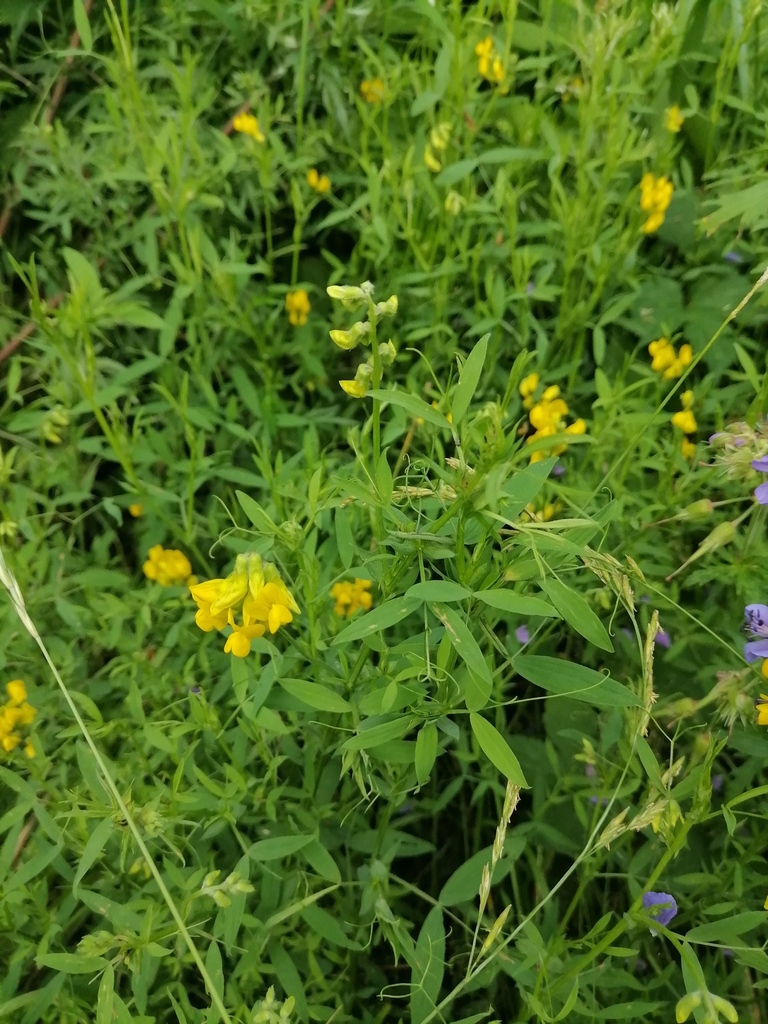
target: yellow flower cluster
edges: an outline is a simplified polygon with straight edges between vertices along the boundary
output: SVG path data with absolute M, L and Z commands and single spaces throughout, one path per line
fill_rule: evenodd
M 431 130 L 424 154 L 424 161 L 428 168 L 434 173 L 438 173 L 442 168 L 441 156 L 447 147 L 450 140 L 451 126 L 451 122 L 442 122 Z
M 364 101 L 371 104 L 376 104 L 381 102 L 384 98 L 386 91 L 386 87 L 384 82 L 379 76 L 369 80 L 363 80 L 360 85 L 360 93 Z
M 692 408 L 694 401 L 694 395 L 692 390 L 688 390 L 681 394 L 681 402 L 683 409 L 675 413 L 671 418 L 672 425 L 687 435 L 691 435 L 695 433 L 697 429 L 697 423 Z M 685 456 L 690 458 L 695 450 L 695 444 L 686 437 L 683 442 L 682 449 Z
M 691 363 L 693 354 L 692 347 L 688 344 L 681 345 L 678 353 L 667 337 L 662 337 L 651 342 L 648 347 L 648 351 L 652 358 L 652 369 L 656 372 L 662 374 L 664 379 L 676 379 L 682 374 L 684 369 Z
M 672 105 L 665 110 L 664 117 L 664 126 L 666 130 L 672 133 L 679 133 L 684 123 L 684 119 L 678 105 Z
M 23 732 L 32 722 L 36 715 L 36 709 L 27 702 L 27 693 L 23 680 L 14 680 L 6 684 L 7 701 L 0 708 L 0 749 L 7 753 L 11 752 L 23 742 Z M 29 759 L 35 757 L 35 748 L 28 738 L 24 746 L 24 752 Z
M 640 184 L 640 208 L 649 215 L 642 227 L 642 231 L 647 234 L 657 231 L 663 222 L 673 194 L 673 185 L 666 176 L 656 178 L 652 173 L 648 172 L 643 175 Z
M 198 607 L 194 622 L 204 631 L 223 630 L 227 625 L 232 630 L 225 643 L 224 651 L 242 659 L 249 654 L 252 640 L 263 635 L 267 628 L 272 635 L 282 626 L 291 623 L 294 614 L 299 614 L 299 608 L 274 565 L 262 561 L 258 554 L 250 553 L 237 556 L 233 572 L 226 579 L 215 579 L 191 585 L 190 592 Z M 234 616 L 240 611 L 242 621 L 238 622 Z
M 172 586 L 187 583 L 192 575 L 192 567 L 187 557 L 180 551 L 173 549 L 165 549 L 160 545 L 156 545 L 149 549 L 147 560 L 143 563 L 143 572 L 148 579 L 158 582 L 163 586 Z
M 547 502 L 538 510 L 532 502 L 526 505 L 525 511 L 531 519 L 541 522 L 549 522 L 560 509 L 560 503 Z
M 372 596 L 369 592 L 372 585 L 370 580 L 356 578 L 354 581 L 342 581 L 335 583 L 331 589 L 331 595 L 335 601 L 334 613 L 339 616 L 349 617 L 361 608 L 368 612 L 372 605 Z
M 381 317 L 394 316 L 398 309 L 398 297 L 392 294 L 387 300 L 373 304 L 372 296 L 375 287 L 367 280 L 359 286 L 341 285 L 328 286 L 327 293 L 330 298 L 341 302 L 346 309 L 354 311 L 368 305 L 370 320 L 357 322 L 348 329 L 334 329 L 329 332 L 332 342 L 347 352 L 354 349 L 361 343 L 370 347 L 374 331 L 372 327 Z M 359 399 L 365 398 L 374 377 L 374 368 L 378 355 L 379 368 L 392 365 L 398 352 L 391 340 L 377 344 L 375 356 L 373 351 L 368 359 L 359 364 L 354 379 L 339 380 L 339 384 L 346 394 Z M 382 378 L 380 373 L 377 385 Z
M 498 84 L 502 82 L 504 77 L 504 70 L 503 61 L 496 51 L 493 38 L 489 35 L 476 44 L 474 52 L 478 59 L 478 72 L 480 76 L 491 83 Z
M 307 321 L 311 306 L 308 294 L 305 289 L 297 289 L 297 290 L 287 293 L 285 299 L 285 306 L 288 313 L 289 322 L 295 326 L 303 326 Z
M 760 726 L 768 725 L 768 696 L 761 694 L 759 700 L 755 700 L 755 706 L 758 713 L 757 724 Z M 763 677 L 768 679 L 768 659 L 765 659 L 761 667 L 761 673 Z M 768 897 L 766 900 L 766 909 L 768 909 Z
M 309 186 L 314 190 L 320 194 L 324 194 L 331 190 L 331 182 L 329 177 L 323 173 L 322 177 L 314 166 L 307 172 L 306 179 Z
M 235 131 L 253 138 L 256 142 L 261 143 L 265 142 L 265 137 L 260 129 L 258 119 L 254 116 L 248 113 L 243 112 L 236 115 L 233 119 L 232 126 Z
M 522 380 L 519 388 L 525 408 L 529 409 L 529 421 L 535 432 L 528 437 L 526 444 L 561 433 L 576 435 L 586 434 L 586 422 L 580 418 L 567 426 L 565 418 L 569 412 L 567 404 L 560 396 L 560 389 L 556 385 L 546 388 L 539 399 L 535 401 L 534 394 L 540 384 L 538 374 L 534 373 Z M 567 445 L 559 442 L 549 451 L 542 449 L 531 454 L 531 462 L 540 461 L 551 454 L 560 456 L 566 449 Z

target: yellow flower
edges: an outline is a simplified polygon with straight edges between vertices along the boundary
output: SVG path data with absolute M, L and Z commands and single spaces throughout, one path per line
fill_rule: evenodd
M 131 516 L 135 518 L 140 518 L 143 514 L 143 505 L 140 503 L 133 503 L 128 506 L 128 510 Z
M 534 372 L 524 378 L 519 385 L 519 392 L 523 400 L 523 406 L 527 409 L 531 409 L 534 403 L 533 394 L 537 390 L 539 383 L 539 377 L 538 373 Z
M 693 412 L 689 409 L 685 409 L 674 414 L 671 419 L 672 425 L 686 434 L 692 434 L 696 432 L 697 428 L 697 424 Z
M 755 706 L 758 713 L 757 725 L 768 725 L 768 696 L 761 694 L 759 700 L 755 700 Z M 761 669 L 762 673 L 767 679 L 766 672 Z M 768 664 L 768 660 L 763 662 L 763 667 Z
M 652 358 L 652 370 L 662 374 L 664 379 L 677 379 L 686 367 L 691 363 L 693 355 L 691 346 L 687 344 L 680 345 L 679 354 L 665 336 L 650 343 L 648 350 Z
M 320 176 L 316 168 L 313 167 L 307 172 L 306 179 L 310 187 L 320 194 L 325 194 L 331 189 L 331 182 L 328 176 L 324 174 Z
M 7 683 L 5 688 L 8 696 L 8 702 L 11 707 L 16 707 L 23 704 L 27 699 L 27 693 L 24 682 L 18 678 Z
M 681 444 L 681 451 L 683 456 L 686 460 L 690 460 L 695 456 L 696 450 L 696 444 L 688 439 L 687 437 L 684 437 Z
M 376 104 L 381 102 L 384 98 L 386 91 L 386 87 L 384 82 L 379 76 L 369 80 L 363 80 L 360 85 L 360 93 L 364 101 L 371 104 Z
M 31 741 L 28 741 L 24 748 L 24 752 L 27 758 L 31 759 L 35 757 L 36 753 L 35 748 Z
M 331 589 L 331 596 L 335 599 L 334 613 L 339 616 L 349 617 L 362 607 L 366 612 L 372 607 L 372 595 L 368 592 L 372 585 L 370 580 L 357 578 L 353 581 L 342 581 L 335 583 Z
M 233 129 L 238 132 L 249 136 L 257 142 L 262 143 L 266 140 L 259 127 L 258 119 L 254 116 L 248 113 L 243 113 L 236 114 L 232 122 Z
M 684 122 L 679 106 L 673 104 L 664 111 L 664 126 L 666 130 L 672 133 L 678 133 L 681 129 Z
M 681 394 L 680 398 L 683 409 L 687 410 L 692 408 L 694 403 L 694 395 L 693 390 L 689 389 Z
M 582 435 L 586 433 L 586 422 L 581 418 L 579 418 L 565 428 L 565 433 L 576 435 Z
M 297 290 L 287 293 L 285 299 L 285 307 L 288 313 L 289 322 L 295 326 L 301 326 L 306 324 L 311 307 L 311 304 L 306 290 L 302 289 Z
M 27 692 L 23 681 L 18 679 L 8 682 L 5 687 L 8 699 L 0 708 L 0 749 L 6 753 L 10 753 L 25 741 L 23 734 L 27 727 L 31 725 L 36 715 L 36 709 L 27 702 Z M 34 749 L 27 739 L 25 749 L 28 757 L 34 756 Z
M 761 673 L 765 679 L 768 679 L 768 659 L 763 661 L 761 668 Z
M 641 210 L 649 215 L 642 227 L 643 232 L 647 234 L 655 232 L 662 224 L 673 194 L 673 186 L 667 177 L 661 176 L 657 178 L 650 172 L 646 172 L 643 176 L 640 183 L 640 204 Z
M 436 174 L 442 169 L 442 164 L 439 158 L 435 154 L 431 146 L 427 143 L 424 153 L 424 161 L 429 170 Z
M 341 387 L 346 393 L 352 397 L 361 399 L 365 397 L 367 393 L 367 389 L 366 385 L 354 379 L 350 380 L 340 380 L 339 383 Z
M 148 551 L 148 558 L 143 565 L 143 572 L 148 579 L 158 582 L 163 586 L 171 586 L 187 582 L 192 574 L 192 567 L 187 557 L 180 551 L 173 549 L 165 549 L 160 545 L 155 545 Z
M 198 607 L 194 622 L 204 631 L 222 630 L 228 625 L 232 631 L 225 643 L 224 651 L 242 659 L 249 654 L 252 640 L 263 635 L 267 629 L 273 634 L 282 626 L 290 623 L 300 609 L 274 566 L 269 563 L 263 563 L 259 555 L 251 553 L 238 556 L 232 573 L 226 579 L 214 579 L 190 586 L 190 592 Z M 239 609 L 243 621 L 238 622 L 235 616 Z
M 481 77 L 495 84 L 502 83 L 504 76 L 504 68 L 502 58 L 496 53 L 493 38 L 489 35 L 475 45 L 475 54 L 478 58 L 478 72 Z

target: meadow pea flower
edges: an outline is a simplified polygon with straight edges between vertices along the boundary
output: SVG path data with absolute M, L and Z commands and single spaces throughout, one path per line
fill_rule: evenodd
M 285 299 L 285 307 L 288 313 L 289 322 L 295 326 L 303 326 L 307 321 L 311 306 L 308 294 L 305 289 L 299 289 L 287 293 Z
M 363 383 L 354 379 L 348 379 L 344 380 L 339 380 L 339 384 L 344 392 L 354 398 L 364 398 L 367 393 L 367 386 Z
M 243 112 L 236 115 L 233 119 L 232 126 L 235 131 L 253 138 L 256 142 L 261 143 L 265 142 L 265 137 L 260 129 L 258 119 L 251 114 Z
M 682 116 L 679 106 L 673 105 L 665 109 L 664 116 L 664 126 L 666 130 L 672 133 L 679 133 L 684 123 L 684 119 Z
M 681 443 L 681 454 L 685 460 L 689 461 L 694 458 L 696 451 L 696 444 L 686 437 L 684 437 Z
M 0 751 L 9 754 L 24 742 L 24 752 L 28 758 L 33 758 L 35 754 L 34 746 L 25 735 L 37 713 L 35 708 L 28 703 L 26 687 L 22 680 L 16 679 L 7 683 L 5 688 L 7 696 L 6 702 L 0 706 Z
M 578 419 L 568 426 L 565 418 L 569 411 L 568 405 L 560 395 L 560 388 L 554 385 L 546 388 L 538 401 L 529 408 L 529 420 L 534 432 L 527 439 L 526 444 L 560 433 L 579 435 L 586 433 L 587 425 L 583 419 Z M 567 445 L 559 442 L 548 451 L 541 449 L 532 453 L 530 462 L 536 462 L 546 458 L 549 454 L 560 455 L 566 450 Z M 520 384 L 521 394 L 525 388 L 524 403 L 532 396 L 533 379 L 537 375 L 531 374 Z M 535 379 L 536 387 L 538 386 L 538 378 Z
M 745 644 L 744 651 L 745 659 L 749 664 L 760 658 L 768 658 L 768 605 L 755 603 L 745 606 L 746 631 L 752 639 Z
M 344 350 L 353 350 L 359 343 L 370 331 L 370 322 L 366 322 L 360 321 L 352 325 L 349 330 L 342 330 L 336 329 L 329 332 L 331 340 L 340 348 Z
M 335 602 L 334 611 L 336 615 L 343 617 L 349 617 L 361 608 L 367 611 L 372 607 L 372 596 L 369 592 L 373 581 L 357 578 L 353 581 L 339 581 L 333 585 L 330 592 Z
M 692 362 L 693 354 L 692 347 L 688 344 L 681 345 L 678 353 L 667 337 L 662 337 L 651 342 L 647 348 L 652 358 L 651 368 L 656 372 L 662 375 L 663 379 L 675 379 L 680 377 L 686 367 Z
M 320 194 L 326 194 L 331 188 L 331 182 L 329 177 L 325 174 L 319 175 L 317 169 L 313 167 L 307 173 L 306 178 L 307 182 L 311 188 Z
M 378 104 L 384 99 L 386 92 L 386 85 L 380 77 L 374 77 L 376 78 L 363 80 L 360 85 L 360 93 L 364 101 L 370 104 Z
M 535 402 L 533 396 L 539 385 L 539 373 L 533 372 L 523 379 L 519 386 L 519 392 L 523 400 L 523 407 L 530 410 Z
M 682 393 L 681 398 L 682 410 L 674 414 L 671 418 L 672 425 L 686 434 L 692 434 L 696 432 L 697 428 L 697 423 L 692 408 L 694 401 L 693 391 L 690 389 Z
M 755 700 L 755 707 L 758 713 L 757 724 L 760 726 L 768 725 L 768 696 L 761 693 L 759 699 Z M 764 666 L 768 665 L 768 661 L 764 662 Z
M 128 506 L 128 510 L 131 516 L 135 518 L 140 518 L 143 514 L 143 505 L 140 503 L 133 503 Z
M 498 84 L 502 82 L 504 77 L 504 70 L 503 61 L 496 51 L 493 38 L 489 35 L 476 44 L 474 52 L 478 59 L 478 72 L 481 77 L 493 84 Z
M 649 215 L 642 227 L 642 231 L 647 234 L 657 231 L 663 222 L 673 194 L 673 185 L 666 176 L 655 177 L 652 173 L 648 172 L 643 175 L 640 184 L 640 208 Z
M 144 575 L 149 579 L 167 587 L 186 583 L 192 575 L 192 568 L 188 559 L 182 552 L 175 549 L 165 549 L 160 545 L 156 545 L 149 549 L 147 560 L 143 564 Z
M 424 157 L 425 164 L 434 173 L 438 173 L 442 167 L 440 156 L 445 150 L 450 140 L 451 126 L 451 122 L 441 122 L 431 130 L 428 143 L 425 148 Z
M 209 580 L 189 586 L 190 592 L 198 608 L 194 621 L 205 633 L 214 630 L 223 631 L 228 625 L 231 631 L 225 643 L 224 651 L 242 659 L 250 653 L 252 640 L 265 634 L 267 630 L 273 634 L 293 620 L 294 614 L 299 614 L 299 608 L 273 564 L 262 561 L 257 553 L 249 553 L 237 557 L 233 571 L 228 577 Z M 241 621 L 236 618 L 239 612 Z
M 661 926 L 666 927 L 676 915 L 678 911 L 676 900 L 672 895 L 666 893 L 650 891 L 644 894 L 642 900 L 643 907 Z

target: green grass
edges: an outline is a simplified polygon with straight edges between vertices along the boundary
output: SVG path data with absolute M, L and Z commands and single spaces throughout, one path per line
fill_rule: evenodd
M 766 601 L 766 511 L 753 498 L 768 402 L 765 292 L 765 14 L 752 0 L 654 4 L 532 0 L 527 3 L 164 0 L 153 4 L 8 0 L 0 6 L 0 180 L 6 213 L 0 220 L 0 574 L 9 593 L 0 622 L 0 683 L 22 678 L 37 717 L 27 726 L 0 710 L 0 735 L 21 737 L 0 763 L 0 1017 L 20 1024 L 266 1022 L 539 1022 L 593 1020 L 756 1020 L 766 1016 L 766 741 L 754 723 L 762 662 L 744 663 L 744 605 Z M 200 581 L 229 575 L 246 552 L 274 565 L 301 611 L 239 659 L 224 653 L 225 635 L 198 630 L 189 588 L 150 581 L 141 569 L 153 545 L 182 552 Z M 533 372 L 568 404 L 557 434 L 527 444 L 545 409 L 525 409 L 519 384 Z M 675 191 L 659 231 L 644 235 L 639 182 L 646 172 L 670 177 Z M 652 370 L 648 344 L 661 336 L 692 348 L 692 361 L 672 380 Z M 345 619 L 334 611 L 333 586 L 368 579 L 373 605 Z M 642 908 L 646 891 L 673 894 L 679 913 L 663 927 Z M 691 389 L 696 428 L 687 457 L 672 419 Z M 370 281 L 375 292 L 349 311 L 325 290 Z M 484 80 L 474 46 L 490 36 L 501 82 Z M 303 289 L 311 305 L 305 324 L 290 323 L 285 296 Z M 358 321 L 372 325 L 352 350 L 328 338 Z M 263 142 L 231 128 L 238 111 L 256 115 Z M 707 437 L 742 422 L 743 447 Z M 675 104 L 685 119 L 679 134 L 665 128 L 665 111 Z M 356 400 L 338 385 L 357 377 L 369 393 Z M 312 167 L 332 185 L 319 193 L 306 180 Z M 585 434 L 561 433 L 582 418 Z

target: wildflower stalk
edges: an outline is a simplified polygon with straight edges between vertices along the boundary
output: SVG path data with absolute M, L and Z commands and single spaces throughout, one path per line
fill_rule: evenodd
M 377 326 L 377 316 L 373 297 L 369 294 L 367 298 L 370 327 L 372 362 L 373 370 L 371 383 L 374 390 L 380 387 L 383 374 L 381 356 L 378 349 L 376 326 Z M 377 473 L 380 456 L 381 404 L 379 398 L 373 398 L 372 421 L 373 430 L 372 453 L 373 479 L 377 481 Z
M 66 685 L 63 680 L 26 608 L 25 602 L 17 581 L 8 566 L 0 549 L 0 583 L 6 589 L 16 612 L 23 625 L 38 645 L 95 760 L 106 786 L 119 809 L 148 867 L 207 988 L 212 1002 L 220 1014 L 224 1024 L 232 1024 L 231 1018 L 208 972 L 197 948 L 161 875 L 144 840 L 121 795 L 98 748 L 92 738 Z

